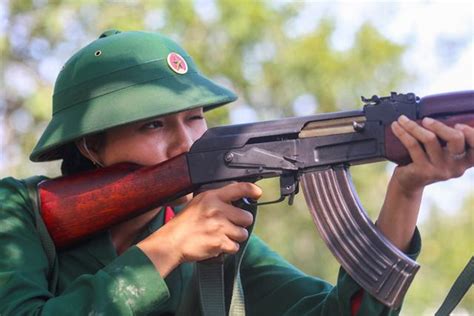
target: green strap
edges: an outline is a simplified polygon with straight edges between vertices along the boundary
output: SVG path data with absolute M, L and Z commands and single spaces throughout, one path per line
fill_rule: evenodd
M 55 245 L 54 244 L 48 232 L 40 213 L 39 199 L 37 187 L 38 183 L 45 179 L 44 177 L 38 176 L 34 176 L 23 180 L 26 185 L 30 199 L 32 204 L 35 221 L 35 225 L 41 241 L 43 247 L 48 260 L 49 268 L 48 281 L 49 279 L 49 290 L 53 293 L 55 292 L 58 279 L 57 266 L 58 265 Z
M 201 262 L 197 263 L 196 268 L 199 296 L 201 309 L 204 316 L 213 316 L 226 315 L 224 276 L 224 255 Z
M 472 285 L 474 281 L 474 255 L 467 264 L 459 276 L 458 276 L 444 301 L 434 316 L 446 316 L 450 314 L 458 304 Z
M 242 250 L 237 253 L 236 257 L 235 274 L 232 295 L 229 313 L 230 316 L 245 316 L 245 306 L 244 293 L 240 276 L 240 269 L 244 253 L 248 244 L 247 240 L 243 246 Z M 253 223 L 249 230 L 249 237 L 253 227 Z M 255 219 L 256 212 L 253 213 Z
M 180 316 L 198 315 L 209 316 L 223 316 L 227 314 L 226 297 L 230 301 L 230 305 L 228 315 L 233 316 L 245 316 L 245 307 L 244 294 L 240 276 L 240 268 L 248 241 L 242 243 L 238 252 L 234 255 L 225 256 L 226 260 L 214 260 L 195 263 L 194 273 L 190 284 L 186 290 L 175 315 Z M 240 205 L 238 206 L 247 210 L 256 218 L 256 206 Z M 248 229 L 250 237 L 254 225 L 252 224 Z
M 211 260 L 210 264 L 201 262 L 197 264 L 197 278 L 201 309 L 203 316 L 226 316 L 224 269 L 224 260 Z M 234 257 L 234 270 L 230 308 L 229 309 L 229 316 L 245 316 L 245 306 L 244 295 L 240 277 L 240 267 L 248 241 L 248 240 L 241 244 L 239 250 Z M 237 206 L 244 209 L 252 213 L 255 219 L 257 208 L 240 202 Z M 247 228 L 250 236 L 252 232 L 255 221 L 253 224 Z

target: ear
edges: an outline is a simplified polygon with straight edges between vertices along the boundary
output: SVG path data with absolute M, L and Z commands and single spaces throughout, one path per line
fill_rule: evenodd
M 100 145 L 100 141 L 99 137 L 95 136 L 89 136 L 87 137 L 83 137 L 80 139 L 75 141 L 75 144 L 78 149 L 82 155 L 94 163 L 94 165 L 100 166 L 104 166 L 100 160 L 98 150 Z

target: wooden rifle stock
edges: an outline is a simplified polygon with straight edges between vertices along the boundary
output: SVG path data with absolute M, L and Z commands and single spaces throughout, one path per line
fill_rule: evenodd
M 40 207 L 43 219 L 56 247 L 64 248 L 85 238 L 108 228 L 113 225 L 152 209 L 172 200 L 176 197 L 192 192 L 194 188 L 189 177 L 188 167 L 186 154 L 182 154 L 174 158 L 154 166 L 146 167 L 130 164 L 122 164 L 69 176 L 41 182 L 38 186 L 38 191 L 40 199 Z

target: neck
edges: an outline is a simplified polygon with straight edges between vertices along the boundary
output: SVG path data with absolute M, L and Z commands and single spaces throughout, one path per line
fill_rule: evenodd
M 141 215 L 119 224 L 113 226 L 110 230 L 112 242 L 115 248 L 118 255 L 122 254 L 124 252 L 131 246 L 132 246 L 138 235 L 149 222 L 157 215 L 161 208 L 157 208 L 150 211 Z

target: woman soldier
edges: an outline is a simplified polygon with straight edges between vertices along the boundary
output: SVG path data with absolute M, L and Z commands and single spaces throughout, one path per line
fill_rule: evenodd
M 254 221 L 251 213 L 233 206 L 231 202 L 244 197 L 259 199 L 261 189 L 250 183 L 236 183 L 192 197 L 186 196 L 175 201 L 173 205 L 184 205 L 174 218 L 165 225 L 166 211 L 158 208 L 113 227 L 101 234 L 65 250 L 58 251 L 55 263 L 51 268 L 36 227 L 31 201 L 24 182 L 6 177 L 0 184 L 0 315 L 40 314 L 45 315 L 114 315 L 175 314 L 182 307 L 180 303 L 189 286 L 194 262 L 214 257 L 220 253 L 234 254 L 248 237 L 246 228 Z M 62 174 L 71 174 L 85 170 L 126 162 L 147 166 L 162 162 L 189 150 L 190 146 L 207 130 L 203 112 L 235 100 L 237 96 L 201 75 L 188 54 L 170 39 L 154 33 L 108 31 L 69 59 L 56 80 L 53 99 L 53 117 L 31 155 L 32 162 L 62 159 Z M 396 168 L 389 184 L 384 204 L 376 225 L 393 244 L 414 258 L 420 249 L 420 239 L 415 227 L 423 189 L 427 184 L 460 176 L 465 170 L 473 165 L 473 151 L 464 149 L 474 147 L 474 130 L 466 126 L 448 127 L 436 121 L 425 119 L 422 127 L 402 116 L 391 128 L 407 148 L 413 161 L 410 165 Z M 342 269 L 335 287 L 322 280 L 305 275 L 273 252 L 257 237 L 251 236 L 243 258 L 241 276 L 247 311 L 249 315 L 352 315 L 358 310 L 360 315 L 382 315 L 397 314 L 398 310 L 390 310 L 363 291 Z M 436 137 L 445 141 L 448 145 L 442 149 Z

